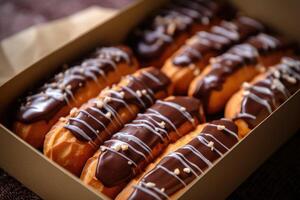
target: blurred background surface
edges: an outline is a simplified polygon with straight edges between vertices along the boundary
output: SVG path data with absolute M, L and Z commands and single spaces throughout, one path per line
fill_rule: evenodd
M 94 5 L 102 6 L 102 7 L 119 9 L 129 4 L 132 0 L 0 0 L 0 40 L 1 40 L 30 26 L 39 24 L 44 23 L 48 21 L 58 19 L 74 13 Z

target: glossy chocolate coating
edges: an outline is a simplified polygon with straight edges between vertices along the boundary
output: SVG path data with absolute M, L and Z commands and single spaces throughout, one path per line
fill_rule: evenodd
M 87 81 L 97 81 L 99 77 L 103 77 L 104 80 L 108 72 L 115 70 L 117 70 L 117 64 L 123 62 L 124 62 L 131 66 L 132 60 L 131 52 L 126 48 L 108 47 L 104 47 L 97 50 L 93 57 L 85 60 L 79 65 L 71 67 L 63 72 L 56 74 L 54 78 L 35 91 L 33 95 L 29 95 L 24 99 L 22 104 L 17 113 L 17 119 L 23 123 L 31 123 L 42 120 L 49 120 L 63 107 L 71 101 L 74 101 L 74 95 L 80 87 L 84 87 Z
M 195 91 L 193 92 L 193 96 L 202 99 L 207 106 L 211 91 L 216 90 L 222 90 L 223 84 L 228 77 L 242 67 L 249 65 L 255 67 L 259 60 L 259 52 L 264 51 L 264 55 L 273 53 L 274 51 L 278 51 L 282 49 L 284 45 L 281 41 L 274 37 L 263 33 L 252 37 L 242 44 L 236 45 L 231 48 L 225 53 L 215 58 L 210 61 L 210 65 L 211 69 L 202 79 L 198 80 Z
M 208 24 L 211 19 L 215 17 L 220 8 L 216 3 L 211 1 L 206 1 L 179 0 L 175 1 L 172 1 L 165 7 L 160 10 L 156 15 L 152 17 L 147 20 L 137 28 L 134 31 L 130 40 L 131 45 L 134 51 L 141 61 L 146 62 L 152 59 L 158 59 L 167 46 L 174 41 L 175 38 L 182 33 L 191 31 L 189 29 L 193 23 Z
M 237 127 L 233 122 L 226 119 L 222 119 L 220 120 L 216 120 L 206 125 L 196 138 L 192 139 L 190 142 L 164 157 L 151 171 L 147 173 L 135 187 L 135 188 L 129 199 L 141 199 L 145 200 L 156 199 L 160 200 L 167 199 L 172 195 L 189 184 L 198 177 L 214 163 L 219 158 L 230 149 L 238 142 Z
M 129 75 L 124 78 L 126 83 L 127 84 L 120 87 L 113 87 L 104 91 L 99 95 L 104 98 L 96 99 L 94 105 L 79 110 L 76 116 L 69 119 L 65 128 L 71 131 L 76 137 L 78 139 L 82 141 L 94 141 L 96 138 L 102 140 L 106 139 L 99 135 L 102 131 L 106 131 L 106 128 L 114 119 L 118 122 L 113 125 L 119 128 L 123 126 L 119 119 L 119 109 L 126 108 L 130 110 L 129 107 L 131 104 L 138 106 L 140 112 L 142 112 L 156 101 L 155 96 L 158 92 L 166 91 L 170 82 L 169 78 L 157 69 L 151 67 L 143 69 L 132 75 Z M 101 107 L 98 106 L 100 102 Z M 110 117 L 107 117 L 109 113 Z
M 143 114 L 139 114 L 137 118 L 131 123 L 127 125 L 117 133 L 113 135 L 111 139 L 105 142 L 104 146 L 101 146 L 102 152 L 99 158 L 96 172 L 96 176 L 105 186 L 110 187 L 125 183 L 131 180 L 134 176 L 138 174 L 165 149 L 168 144 L 175 141 L 190 130 L 200 122 L 200 123 L 204 121 L 204 116 L 200 113 L 201 105 L 200 101 L 191 97 L 175 97 L 162 101 L 158 101 L 149 109 Z M 186 122 L 190 122 L 190 128 L 186 127 L 184 132 L 177 129 Z M 170 138 L 171 132 L 176 133 Z M 125 147 L 125 149 L 121 148 L 119 147 Z
M 181 49 L 172 59 L 173 64 L 177 66 L 182 67 L 187 66 L 193 63 L 198 62 L 207 54 L 219 55 L 233 45 L 241 42 L 250 36 L 256 34 L 264 29 L 263 25 L 257 21 L 248 17 L 240 16 L 231 22 L 227 21 L 223 21 L 218 25 L 213 26 L 209 31 L 202 31 L 197 33 L 190 39 L 187 42 Z M 208 60 L 203 60 L 203 64 L 207 64 Z
M 258 81 L 251 85 L 249 84 L 244 84 L 244 91 L 243 96 L 241 102 L 241 107 L 240 111 L 235 118 L 235 120 L 242 119 L 247 122 L 248 125 L 251 129 L 255 127 L 277 108 L 294 93 L 300 88 L 300 61 L 290 58 L 286 57 L 281 60 L 283 61 L 272 69 L 271 69 L 263 79 Z

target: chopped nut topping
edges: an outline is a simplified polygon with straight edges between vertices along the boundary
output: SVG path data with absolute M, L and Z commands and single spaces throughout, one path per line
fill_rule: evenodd
M 108 112 L 104 115 L 109 119 L 110 119 L 112 114 L 110 113 L 112 112 Z
M 184 168 L 183 171 L 187 173 L 190 173 L 191 171 L 191 169 L 189 168 Z
M 122 90 L 119 94 L 120 94 L 121 98 L 124 98 L 125 94 Z
M 223 125 L 217 125 L 217 130 L 224 130 L 226 127 Z
M 159 125 L 160 125 L 161 128 L 165 128 L 166 123 L 163 121 L 161 121 Z
M 153 186 L 154 188 L 156 184 L 151 182 L 148 182 L 144 185 L 146 185 L 146 187 L 152 188 Z
M 97 101 L 96 104 L 97 108 L 100 108 L 100 110 L 103 106 L 103 102 L 101 101 Z
M 116 151 L 120 151 L 121 147 L 120 145 L 117 145 L 112 148 Z
M 108 96 L 104 98 L 104 104 L 105 104 L 111 101 L 111 97 L 108 97 Z
M 143 89 L 142 92 L 142 94 L 146 95 L 147 94 L 147 90 Z
M 211 148 L 211 151 L 213 151 L 214 147 L 214 142 L 211 141 L 206 145 Z
M 137 90 L 136 93 L 138 97 L 142 97 L 142 94 L 140 90 Z
M 250 93 L 250 91 L 244 91 L 243 94 L 244 96 L 248 96 Z
M 250 88 L 252 86 L 247 82 L 243 82 L 242 87 L 246 89 Z
M 122 151 L 124 151 L 128 150 L 128 145 L 126 144 L 122 144 L 121 147 Z
M 78 114 L 78 109 L 75 107 L 71 109 L 70 114 L 72 117 L 73 117 Z
M 200 69 L 198 68 L 196 68 L 193 73 L 195 77 L 196 76 L 200 74 Z
M 180 171 L 177 167 L 174 171 L 175 174 L 178 175 L 180 174 Z

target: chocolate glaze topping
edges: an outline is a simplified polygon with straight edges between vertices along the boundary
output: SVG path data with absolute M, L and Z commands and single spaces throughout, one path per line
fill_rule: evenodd
M 258 81 L 253 84 L 245 83 L 243 84 L 244 90 L 241 106 L 241 110 L 234 119 L 242 119 L 247 122 L 248 126 L 252 129 L 256 126 L 287 99 L 290 95 L 296 92 L 300 87 L 300 61 L 287 57 L 282 59 L 281 63 L 276 66 L 269 71 L 264 79 Z
M 79 87 L 84 87 L 85 83 L 90 80 L 97 81 L 100 76 L 105 79 L 106 75 L 109 71 L 117 70 L 117 63 L 125 62 L 130 65 L 132 61 L 132 56 L 128 48 L 106 47 L 97 50 L 93 57 L 85 60 L 79 65 L 71 67 L 63 72 L 56 74 L 55 77 L 35 91 L 35 93 L 26 97 L 23 102 L 17 113 L 17 119 L 24 123 L 32 123 L 41 120 L 50 120 L 60 109 L 71 101 L 75 101 L 74 94 Z
M 186 42 L 186 43 L 181 49 L 179 53 L 175 56 L 172 59 L 173 64 L 177 66 L 183 67 L 199 61 L 205 57 L 204 55 L 209 54 L 219 55 L 233 45 L 239 43 L 244 40 L 248 37 L 252 35 L 256 34 L 264 29 L 263 25 L 255 20 L 244 16 L 240 16 L 231 22 L 227 21 L 223 21 L 218 25 L 214 26 L 208 31 L 203 31 L 199 32 Z M 208 60 L 203 60 L 204 64 L 207 64 Z
M 105 186 L 110 187 L 125 183 L 131 180 L 134 176 L 138 174 L 165 149 L 165 147 L 193 129 L 198 123 L 204 122 L 204 115 L 200 112 L 201 106 L 200 100 L 190 97 L 174 97 L 161 101 L 159 100 L 143 114 L 139 114 L 137 118 L 132 123 L 128 124 L 120 131 L 112 136 L 110 140 L 106 141 L 100 149 L 103 151 L 99 158 L 96 172 L 96 176 Z M 186 128 L 184 131 L 179 131 L 178 127 L 187 122 L 191 122 L 190 128 Z M 176 133 L 170 137 L 171 132 Z
M 119 109 L 126 108 L 130 111 L 133 116 L 137 116 L 135 112 L 131 110 L 129 106 L 133 104 L 138 106 L 140 112 L 142 112 L 149 107 L 155 102 L 155 94 L 161 91 L 166 91 L 170 82 L 169 78 L 157 69 L 151 67 L 143 69 L 132 75 L 129 75 L 124 78 L 126 83 L 124 86 L 108 88 L 102 91 L 100 95 L 101 98 L 95 98 L 92 106 L 86 107 L 84 109 L 76 110 L 73 117 L 69 118 L 65 128 L 71 131 L 77 139 L 84 141 L 95 142 L 95 139 L 101 140 L 100 143 L 105 139 L 99 134 L 104 131 L 107 131 L 106 128 L 114 119 L 118 123 L 113 124 L 115 127 L 122 128 L 124 124 L 120 121 Z
M 206 104 L 209 98 L 211 90 L 221 90 L 223 84 L 227 77 L 234 73 L 237 70 L 247 65 L 256 65 L 259 60 L 259 52 L 264 51 L 264 54 L 270 54 L 274 51 L 277 51 L 283 48 L 283 44 L 276 38 L 266 34 L 262 33 L 252 37 L 245 43 L 238 45 L 236 45 L 231 48 L 225 53 L 215 58 L 210 60 L 211 70 L 202 79 L 197 82 L 197 87 L 192 96 L 203 99 L 204 103 Z
M 169 2 L 170 4 L 160 10 L 157 15 L 152 17 L 147 20 L 142 24 L 134 31 L 130 40 L 131 45 L 137 56 L 141 58 L 141 60 L 146 61 L 152 59 L 157 59 L 164 50 L 165 47 L 172 42 L 177 35 L 184 32 L 189 31 L 189 29 L 193 23 L 209 24 L 210 20 L 216 16 L 220 9 L 219 5 L 212 1 L 203 1 L 199 0 L 195 1 L 189 0 L 177 0 Z
M 238 142 L 237 127 L 233 122 L 226 119 L 222 119 L 213 121 L 205 126 L 198 136 L 182 147 L 164 157 L 150 172 L 146 174 L 138 184 L 134 186 L 135 188 L 129 199 L 133 200 L 138 199 L 148 200 L 153 199 L 158 200 L 169 199 L 170 196 L 186 186 L 194 180 L 202 175 L 204 171 L 208 169 L 214 162 L 230 149 Z

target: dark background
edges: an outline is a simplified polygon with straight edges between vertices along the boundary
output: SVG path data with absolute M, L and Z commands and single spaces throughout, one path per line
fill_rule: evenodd
M 256 200 L 265 199 L 300 199 L 300 131 L 294 136 L 257 170 L 228 197 L 229 200 L 236 199 L 252 199 Z M 97 5 L 110 8 L 121 8 L 133 0 L 46 0 L 0 0 L 0 40 L 33 25 L 38 24 L 63 17 L 93 5 Z M 40 198 L 2 170 L 0 168 L 0 200 L 16 200 L 39 199 Z M 271 138 L 273 133 L 269 133 Z M 242 160 L 235 162 L 244 162 Z

